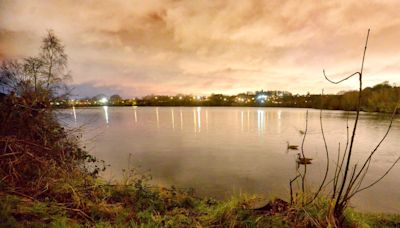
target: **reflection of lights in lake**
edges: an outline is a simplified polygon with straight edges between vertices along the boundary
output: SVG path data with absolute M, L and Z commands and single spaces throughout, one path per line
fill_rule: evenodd
M 258 120 L 257 119 L 258 126 L 258 130 L 259 134 L 264 132 L 265 128 L 265 114 L 264 110 L 257 110 L 257 114 Z
M 134 109 L 134 114 L 135 122 L 137 122 L 138 121 L 137 116 L 137 111 L 135 107 Z
M 280 132 L 281 134 L 281 121 L 282 123 L 281 119 L 282 111 L 280 110 L 278 110 L 277 114 L 278 122 L 277 120 L 278 124 L 278 130 L 277 128 L 279 134 Z
M 73 107 L 73 112 L 75 123 L 76 121 L 77 120 L 75 107 L 73 105 L 72 109 Z
M 156 120 L 157 128 L 159 128 L 159 117 L 158 106 L 156 109 Z
M 198 129 L 200 133 L 201 127 L 201 107 L 197 107 L 197 115 L 198 119 L 197 124 L 198 122 Z
M 181 109 L 180 112 L 180 119 L 181 127 L 181 131 L 183 128 L 183 114 Z
M 173 108 L 171 108 L 171 112 L 172 124 L 172 128 L 175 129 L 175 125 L 174 127 L 175 123 L 174 125 L 175 122 L 174 117 L 174 112 Z
M 105 118 L 107 125 L 109 123 L 108 110 L 108 106 L 103 106 L 103 109 L 105 114 Z

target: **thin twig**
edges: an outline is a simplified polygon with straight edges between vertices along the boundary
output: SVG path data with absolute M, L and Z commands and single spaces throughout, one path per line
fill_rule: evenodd
M 301 150 L 303 158 L 305 158 L 304 147 L 306 137 L 308 130 L 308 115 L 309 113 L 307 109 L 306 114 L 306 121 L 304 134 L 301 146 Z M 305 189 L 305 181 L 307 170 L 307 165 L 305 162 L 304 167 L 304 171 L 302 177 L 302 184 L 301 182 L 302 188 L 302 192 L 303 194 L 302 199 L 302 203 L 304 206 Z
M 317 198 L 323 187 L 325 183 L 326 179 L 328 175 L 329 169 L 329 152 L 327 143 L 324 131 L 322 118 L 323 98 L 323 89 L 321 95 L 321 99 L 320 118 L 320 127 L 326 153 L 326 157 L 327 161 L 326 165 L 325 174 L 323 179 L 320 185 L 313 198 L 309 203 L 310 203 Z
M 333 179 L 333 191 L 332 198 L 334 198 L 336 193 L 337 183 L 337 178 L 340 174 L 339 168 L 340 164 L 339 166 L 340 154 L 340 150 L 341 146 L 339 141 L 338 150 L 337 162 L 336 166 Z
M 302 175 L 300 174 L 299 173 L 296 177 L 290 180 L 290 185 L 289 183 L 290 187 L 290 203 L 292 206 L 293 202 L 293 192 L 292 183 Z
M 399 161 L 400 159 L 400 155 L 395 161 L 383 175 L 379 178 L 370 184 L 365 187 L 364 187 L 360 189 L 359 189 L 350 195 L 347 199 L 349 199 L 355 195 L 356 194 L 373 186 L 383 179 L 393 168 Z
M 350 137 L 349 130 L 349 113 L 347 113 L 346 128 L 346 144 L 344 152 L 339 169 L 338 174 L 334 177 L 336 178 L 335 183 L 336 183 L 335 186 L 336 186 L 334 192 L 335 193 L 336 193 L 338 185 L 339 178 L 342 171 L 343 166 L 344 162 L 348 149 Z M 335 195 L 332 195 L 332 199 L 334 199 Z
M 306 117 L 305 130 L 303 136 L 301 147 L 301 150 L 303 158 L 305 158 L 304 147 L 306 137 L 308 129 L 308 109 L 306 112 Z

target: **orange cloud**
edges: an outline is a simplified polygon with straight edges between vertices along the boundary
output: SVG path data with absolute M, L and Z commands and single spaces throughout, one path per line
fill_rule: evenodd
M 0 7 L 0 58 L 24 57 L 36 53 L 40 45 L 40 38 L 47 29 L 54 29 L 66 45 L 75 84 L 90 84 L 115 88 L 126 96 L 144 95 L 148 93 L 209 93 L 214 92 L 233 93 L 258 89 L 290 90 L 296 93 L 319 92 L 323 87 L 328 93 L 353 88 L 351 81 L 340 87 L 329 85 L 322 79 L 322 67 L 334 77 L 358 70 L 367 28 L 372 29 L 366 63 L 366 86 L 387 80 L 400 83 L 397 66 L 400 62 L 398 41 L 400 37 L 400 17 L 397 16 L 400 2 L 396 1 L 290 1 L 183 1 L 161 0 L 139 1 L 20 1 L 4 0 Z

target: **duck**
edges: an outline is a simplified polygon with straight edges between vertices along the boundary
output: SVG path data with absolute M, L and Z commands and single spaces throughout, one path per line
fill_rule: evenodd
M 314 159 L 310 158 L 301 157 L 300 153 L 296 154 L 298 155 L 297 162 L 299 164 L 311 164 L 311 161 Z
M 287 149 L 290 150 L 298 150 L 298 147 L 300 146 L 296 145 L 290 145 L 288 141 L 287 142 Z

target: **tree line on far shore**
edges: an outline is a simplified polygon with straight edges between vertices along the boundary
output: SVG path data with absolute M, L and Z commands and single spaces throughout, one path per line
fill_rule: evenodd
M 325 95 L 317 94 L 296 95 L 288 92 L 276 91 L 261 91 L 254 93 L 243 93 L 231 96 L 220 94 L 213 94 L 209 96 L 196 96 L 179 94 L 175 96 L 159 95 L 150 95 L 140 98 L 128 99 L 124 99 L 120 96 L 116 94 L 110 97 L 106 103 L 98 102 L 103 97 L 107 95 L 98 95 L 92 98 L 85 98 L 80 100 L 74 101 L 73 105 L 78 106 L 105 105 L 124 106 L 128 105 L 147 106 L 230 106 L 265 107 L 288 107 L 309 108 L 337 110 L 355 111 L 357 107 L 358 91 L 346 91 L 335 94 L 329 94 Z M 368 87 L 362 90 L 363 96 L 361 106 L 361 111 L 374 112 L 392 112 L 396 105 L 396 101 L 400 100 L 400 86 L 392 85 L 387 81 L 371 87 Z M 260 99 L 260 96 L 266 95 Z
M 362 90 L 361 110 L 369 112 L 380 112 L 391 113 L 395 108 L 397 103 L 400 98 L 400 87 L 395 85 L 391 85 L 386 81 L 371 87 L 367 87 Z M 298 107 L 320 108 L 327 109 L 338 110 L 355 111 L 357 108 L 358 91 L 348 91 L 333 95 L 312 95 L 308 96 L 308 102 L 301 102 L 297 101 L 301 105 Z M 294 102 L 296 102 L 296 97 L 294 98 Z M 293 107 L 297 107 L 295 103 Z

